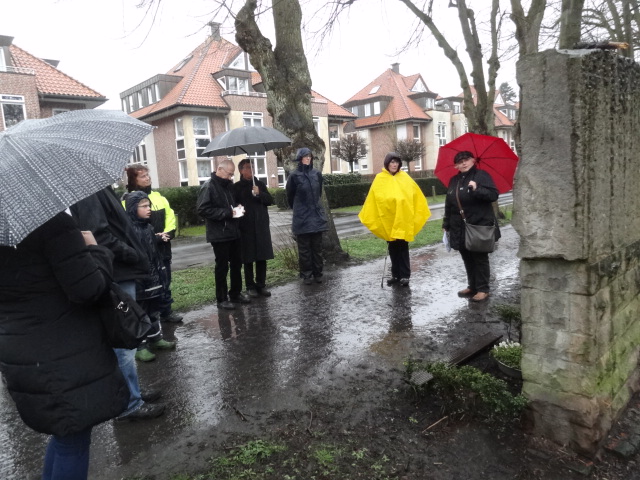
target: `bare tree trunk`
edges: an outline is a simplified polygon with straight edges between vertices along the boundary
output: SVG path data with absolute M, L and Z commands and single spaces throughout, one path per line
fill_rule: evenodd
M 581 35 L 582 11 L 584 4 L 584 0 L 562 0 L 561 22 L 560 27 L 559 47 L 562 49 L 570 49 L 574 47 L 576 43 L 580 41 Z
M 493 77 L 493 81 L 488 93 L 484 73 L 482 60 L 483 56 L 473 11 L 466 6 L 465 0 L 460 0 L 455 4 L 449 4 L 458 9 L 458 14 L 467 52 L 472 65 L 471 77 L 473 81 L 477 97 L 477 103 L 473 99 L 473 93 L 467 77 L 466 71 L 457 52 L 449 43 L 443 34 L 436 25 L 431 16 L 416 6 L 412 0 L 398 0 L 409 8 L 425 25 L 434 37 L 446 56 L 452 63 L 458 74 L 464 98 L 464 111 L 470 131 L 481 134 L 494 135 L 493 103 L 495 96 L 495 80 L 499 66 L 497 54 L 497 42 L 492 47 L 492 54 L 489 62 L 490 66 L 489 80 Z M 492 0 L 492 9 L 498 5 L 498 0 Z
M 247 0 L 237 15 L 235 22 L 237 43 L 249 54 L 252 64 L 260 74 L 267 94 L 267 109 L 273 119 L 275 127 L 282 131 L 291 138 L 293 148 L 309 147 L 320 164 L 315 166 L 322 171 L 324 161 L 325 145 L 323 141 L 318 135 L 314 126 L 311 105 L 311 79 L 304 50 L 301 33 L 302 11 L 298 0 L 279 0 L 273 2 L 272 7 L 275 29 L 276 47 L 272 48 L 270 40 L 263 35 L 256 22 L 255 15 L 258 0 Z M 329 217 L 329 230 L 324 243 L 325 256 L 332 261 L 341 260 L 349 256 L 341 249 L 339 240 L 324 191 L 321 199 Z
M 511 0 L 512 13 L 511 18 L 515 26 L 515 37 L 518 43 L 519 49 L 519 58 L 522 59 L 525 55 L 530 54 L 537 53 L 539 48 L 539 40 L 540 30 L 546 7 L 547 0 L 532 0 L 528 13 L 525 15 L 521 0 Z M 514 126 L 514 140 L 516 147 L 516 151 L 520 156 L 521 146 L 521 137 L 520 114 Z M 519 111 L 522 112 L 526 105 L 523 105 L 522 89 L 520 87 L 519 92 Z

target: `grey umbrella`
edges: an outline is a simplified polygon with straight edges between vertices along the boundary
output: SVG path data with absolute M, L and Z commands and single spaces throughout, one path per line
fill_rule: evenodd
M 103 110 L 79 110 L 60 114 L 50 118 L 34 120 L 25 120 L 0 133 L 0 245 L 16 245 L 35 229 L 71 205 L 122 178 L 123 171 L 135 148 L 153 127 L 119 111 Z
M 213 156 L 219 156 L 224 155 L 231 156 L 244 154 L 248 155 L 263 154 L 267 151 L 277 148 L 285 147 L 291 145 L 291 140 L 279 131 L 273 128 L 261 126 L 246 126 L 234 129 L 215 136 L 206 148 L 203 153 Z

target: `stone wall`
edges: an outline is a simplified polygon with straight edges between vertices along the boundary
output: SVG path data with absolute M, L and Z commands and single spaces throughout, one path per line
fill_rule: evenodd
M 544 51 L 518 63 L 518 82 L 524 95 L 520 115 L 522 131 L 522 151 L 514 188 L 514 226 L 520 236 L 523 332 L 523 362 L 524 392 L 530 400 L 535 432 L 583 453 L 595 453 L 616 417 L 638 386 L 638 349 L 640 338 L 640 66 L 610 51 Z

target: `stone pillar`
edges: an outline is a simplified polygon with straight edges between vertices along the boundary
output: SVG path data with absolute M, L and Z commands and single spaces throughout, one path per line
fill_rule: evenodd
M 520 114 L 522 133 L 521 158 L 515 180 L 513 225 L 520 236 L 519 256 L 521 260 L 523 362 L 524 394 L 530 399 L 535 433 L 587 454 L 596 452 L 614 420 L 638 386 L 638 350 L 640 336 L 640 66 L 609 51 L 591 50 L 549 51 L 533 55 L 519 62 L 517 73 L 523 99 Z

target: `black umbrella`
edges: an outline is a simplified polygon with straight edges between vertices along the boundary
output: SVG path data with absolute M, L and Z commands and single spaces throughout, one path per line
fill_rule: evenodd
M 224 155 L 231 156 L 244 154 L 249 155 L 262 154 L 273 149 L 285 147 L 291 145 L 291 140 L 279 131 L 273 128 L 261 126 L 244 126 L 223 133 L 214 137 L 206 148 L 203 153 L 212 156 L 219 156 Z

